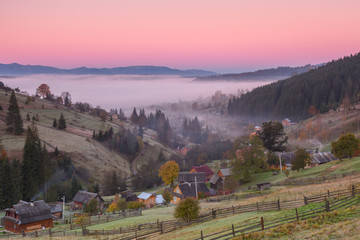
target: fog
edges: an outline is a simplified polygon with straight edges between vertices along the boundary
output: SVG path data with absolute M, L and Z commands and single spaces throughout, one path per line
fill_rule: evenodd
M 160 104 L 166 102 L 173 103 L 181 101 L 188 101 L 195 100 L 201 97 L 207 97 L 219 90 L 226 94 L 232 93 L 236 93 L 238 89 L 249 90 L 269 83 L 273 81 L 243 82 L 193 82 L 193 78 L 184 78 L 176 76 L 110 75 L 57 75 L 43 74 L 41 75 L 34 75 L 22 76 L 14 78 L 0 78 L 1 81 L 11 88 L 19 87 L 22 91 L 26 91 L 31 95 L 35 94 L 36 89 L 40 84 L 45 83 L 49 85 L 51 92 L 55 95 L 59 95 L 64 91 L 70 92 L 74 103 L 78 101 L 90 103 L 94 107 L 98 105 L 105 109 L 116 108 L 130 109 L 133 107 L 143 107 L 155 104 Z

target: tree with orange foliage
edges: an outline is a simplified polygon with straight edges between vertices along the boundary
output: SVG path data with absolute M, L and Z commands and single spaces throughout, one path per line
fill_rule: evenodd
M 50 87 L 46 84 L 44 83 L 40 85 L 36 90 L 36 94 L 43 98 L 45 98 L 49 95 L 51 94 Z
M 308 112 L 310 116 L 315 116 L 317 114 L 317 110 L 315 106 L 314 105 L 311 105 L 310 107 L 309 105 Z
M 160 167 L 159 172 L 159 176 L 163 178 L 162 179 L 166 185 L 169 185 L 173 186 L 173 184 L 174 180 L 178 177 L 179 171 L 179 166 L 175 161 L 171 160 L 169 161 L 168 161 Z

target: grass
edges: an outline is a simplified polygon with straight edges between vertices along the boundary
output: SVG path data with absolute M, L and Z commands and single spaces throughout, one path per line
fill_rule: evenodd
M 121 227 L 126 227 L 140 224 L 145 223 L 156 222 L 157 220 L 162 221 L 174 219 L 173 215 L 174 207 L 175 206 L 172 206 L 168 207 L 157 207 L 149 209 L 142 211 L 142 216 L 132 217 L 122 219 L 106 223 L 94 225 L 87 228 L 91 230 L 96 230 L 103 229 L 105 230 L 118 229 Z

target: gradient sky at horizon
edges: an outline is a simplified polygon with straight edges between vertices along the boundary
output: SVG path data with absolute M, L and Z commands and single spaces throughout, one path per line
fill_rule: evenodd
M 360 23 L 359 11 L 360 0 L 304 0 L 300 1 L 286 0 L 225 0 L 221 1 L 211 0 L 182 1 L 156 0 L 50 0 L 0 0 L 0 63 L 38 64 L 65 68 L 86 67 L 111 67 L 137 65 L 158 65 L 184 69 L 198 68 L 220 72 L 239 72 L 277 66 L 295 66 L 321 63 L 359 52 L 360 34 L 358 30 Z

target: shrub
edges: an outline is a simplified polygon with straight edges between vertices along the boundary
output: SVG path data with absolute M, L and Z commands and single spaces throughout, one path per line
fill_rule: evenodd
M 187 198 L 183 200 L 176 206 L 174 214 L 175 219 L 176 218 L 181 219 L 186 222 L 190 222 L 198 218 L 199 217 L 200 209 L 199 203 L 198 201 L 191 198 Z
M 168 191 L 165 191 L 162 196 L 163 196 L 165 202 L 164 203 L 166 206 L 170 203 L 173 198 L 172 194 Z
M 117 204 L 119 210 L 125 211 L 128 207 L 128 206 L 127 202 L 123 199 L 120 199 Z
M 146 206 L 144 203 L 140 202 L 133 201 L 131 202 L 130 202 L 127 204 L 129 209 L 136 209 L 145 208 Z

